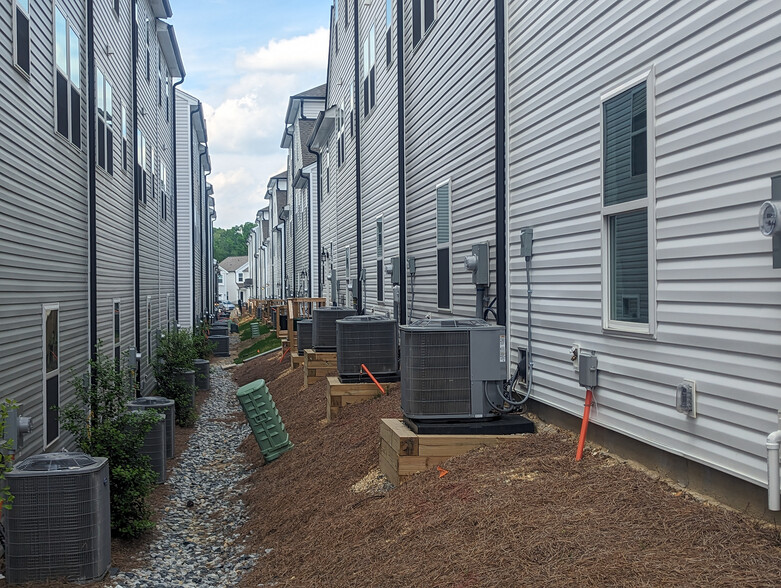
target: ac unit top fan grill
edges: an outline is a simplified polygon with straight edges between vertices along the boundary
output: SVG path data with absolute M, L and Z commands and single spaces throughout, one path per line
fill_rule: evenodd
M 297 348 L 299 353 L 303 353 L 304 349 L 312 349 L 312 335 L 313 321 L 310 319 L 303 319 L 298 321 L 297 326 L 298 326 L 297 335 Z
M 407 418 L 422 420 L 464 420 L 490 418 L 492 406 L 486 396 L 495 404 L 501 404 L 498 387 L 503 385 L 506 375 L 506 363 L 505 330 L 478 319 L 422 319 L 401 328 L 401 370 L 402 410 Z
M 361 365 L 365 364 L 374 376 L 395 380 L 398 376 L 398 347 L 396 331 L 397 325 L 395 320 L 375 315 L 350 316 L 336 322 L 337 332 L 337 367 L 340 377 L 350 379 L 360 378 L 362 373 Z
M 19 463 L 6 477 L 10 491 L 14 496 L 13 509 L 5 512 L 6 548 L 6 574 L 9 584 L 44 581 L 65 578 L 75 581 L 87 581 L 100 579 L 107 570 L 111 561 L 110 500 L 108 463 L 106 458 L 93 458 L 84 454 L 66 452 L 32 456 Z
M 356 309 L 349 307 L 321 307 L 313 309 L 313 319 L 312 337 L 313 348 L 317 351 L 323 351 L 325 352 L 337 350 L 336 339 L 336 321 L 356 314 Z

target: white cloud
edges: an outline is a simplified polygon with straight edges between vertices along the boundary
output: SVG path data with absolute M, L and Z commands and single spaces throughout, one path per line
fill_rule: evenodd
M 254 52 L 239 51 L 236 60 L 237 73 L 220 93 L 209 91 L 211 104 L 204 104 L 204 112 L 208 130 L 210 152 L 214 171 L 209 180 L 214 185 L 217 208 L 217 226 L 228 227 L 254 220 L 257 210 L 266 206 L 264 195 L 269 178 L 286 165 L 287 151 L 280 148 L 284 127 L 284 119 L 290 96 L 325 83 L 328 51 L 328 30 L 321 28 L 310 34 L 287 39 L 273 40 Z
M 325 28 L 320 28 L 308 35 L 279 40 L 273 39 L 265 46 L 252 53 L 241 51 L 237 54 L 236 66 L 241 70 L 285 73 L 310 71 L 316 69 L 323 69 L 327 68 L 329 36 L 329 31 Z

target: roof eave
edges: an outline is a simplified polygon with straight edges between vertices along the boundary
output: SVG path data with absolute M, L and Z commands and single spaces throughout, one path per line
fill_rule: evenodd
M 173 15 L 169 0 L 150 0 L 150 7 L 155 17 L 165 19 L 171 18 Z
M 183 79 L 186 74 L 176 36 L 173 26 L 159 20 L 156 23 L 156 32 L 161 49 L 169 70 L 172 76 Z
M 316 120 L 314 128 L 308 144 L 310 151 L 319 152 L 328 141 L 335 127 L 336 107 L 334 106 L 320 112 Z

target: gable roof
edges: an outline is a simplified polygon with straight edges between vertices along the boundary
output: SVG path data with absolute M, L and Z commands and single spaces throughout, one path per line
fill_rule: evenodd
M 295 95 L 291 98 L 320 98 L 325 99 L 326 96 L 327 84 L 322 84 L 315 87 Z
M 233 272 L 237 270 L 248 263 L 248 256 L 235 256 L 226 258 L 218 264 L 221 268 L 228 272 Z

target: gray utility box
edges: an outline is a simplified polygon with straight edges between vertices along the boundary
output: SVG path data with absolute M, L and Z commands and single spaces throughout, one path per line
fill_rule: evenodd
M 106 458 L 66 452 L 35 455 L 20 462 L 5 477 L 14 498 L 13 508 L 4 512 L 6 537 L 5 572 L 9 584 L 32 582 L 38 583 L 65 578 L 74 582 L 98 581 L 107 572 L 111 559 L 110 499 L 108 462 Z
M 401 396 L 403 415 L 412 420 L 466 420 L 483 419 L 493 416 L 491 403 L 501 407 L 501 388 L 506 380 L 507 360 L 505 329 L 478 319 L 464 319 L 452 320 L 430 319 L 417 321 L 401 328 Z
M 586 388 L 592 389 L 597 386 L 598 372 L 598 365 L 596 353 L 592 351 L 581 350 L 579 354 L 579 384 Z

